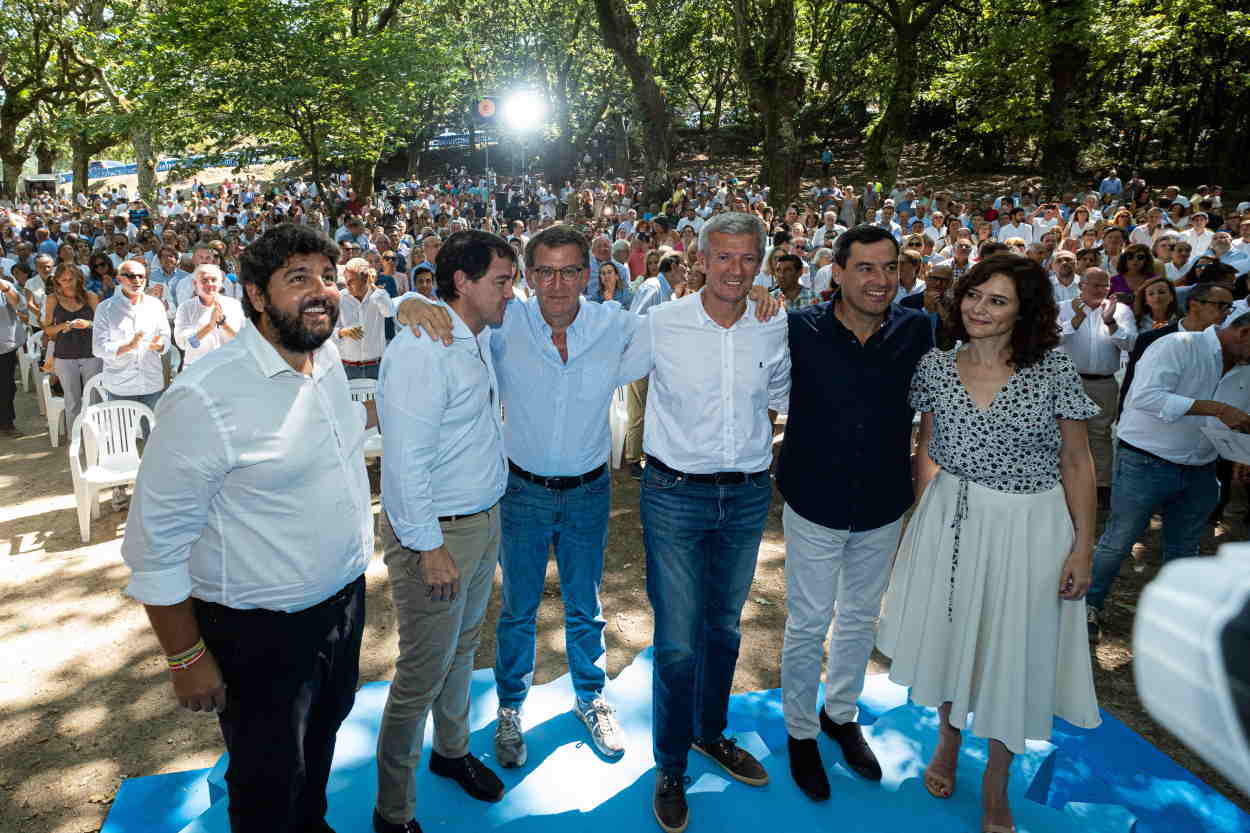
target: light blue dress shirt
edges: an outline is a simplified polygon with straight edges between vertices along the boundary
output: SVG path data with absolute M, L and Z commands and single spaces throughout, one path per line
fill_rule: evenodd
M 543 318 L 537 297 L 524 302 L 510 301 L 502 326 L 491 334 L 491 345 L 507 420 L 503 428 L 508 457 L 525 471 L 542 476 L 572 476 L 588 473 L 607 461 L 610 451 L 609 408 L 614 389 L 647 375 L 651 368 L 650 342 L 633 336 L 640 330 L 641 320 L 612 301 L 600 304 L 580 298 L 578 314 L 567 330 L 568 363 L 563 362 L 552 340 L 552 329 Z
M 452 320 L 454 344 L 448 347 L 427 337 L 418 338 L 404 328 L 386 348 L 381 364 L 376 399 L 383 441 L 382 505 L 400 542 L 408 549 L 424 551 L 436 549 L 444 543 L 438 517 L 472 514 L 492 507 L 503 496 L 507 479 L 497 381 L 490 346 L 490 328 L 475 336 L 453 309 L 445 306 Z
M 652 307 L 671 301 L 672 291 L 671 285 L 663 275 L 658 275 L 645 281 L 639 286 L 631 304 L 630 311 L 638 316 L 645 316 Z

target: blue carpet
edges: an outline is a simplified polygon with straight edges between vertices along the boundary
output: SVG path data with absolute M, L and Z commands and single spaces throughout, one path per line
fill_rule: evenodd
M 881 785 L 867 783 L 848 771 L 835 744 L 822 737 L 819 742 L 833 787 L 833 800 L 815 805 L 801 795 L 789 777 L 779 689 L 732 696 L 729 729 L 770 771 L 771 784 L 754 789 L 732 780 L 697 753 L 690 757 L 691 833 L 820 831 L 962 833 L 975 830 L 979 817 L 979 786 L 987 755 L 987 742 L 965 735 L 955 796 L 946 802 L 933 799 L 924 789 L 921 772 L 938 739 L 936 713 L 908 703 L 906 691 L 880 674 L 869 678 L 860 702 L 862 724 L 885 772 Z M 655 770 L 651 751 L 650 648 L 608 685 L 607 695 L 616 708 L 628 742 L 627 754 L 613 763 L 598 756 L 570 707 L 574 696 L 568 675 L 532 690 L 523 715 L 530 760 L 520 771 L 494 766 L 492 744 L 497 703 L 491 669 L 477 670 L 472 683 L 471 750 L 499 773 L 508 791 L 503 802 L 487 805 L 470 800 L 455 785 L 420 768 L 416 777 L 417 816 L 427 832 L 502 831 L 509 833 L 607 833 L 657 830 L 649 808 Z M 1009 787 L 1018 833 L 1250 833 L 1250 817 L 1104 711 L 1102 727 L 1084 731 L 1057 720 L 1052 742 L 1033 742 L 1017 760 Z M 211 770 L 126 780 L 118 794 L 102 833 L 228 833 L 223 760 Z M 376 789 L 375 748 L 377 728 L 389 686 L 373 682 L 360 689 L 354 710 L 340 731 L 329 792 L 329 823 L 340 833 L 368 833 Z

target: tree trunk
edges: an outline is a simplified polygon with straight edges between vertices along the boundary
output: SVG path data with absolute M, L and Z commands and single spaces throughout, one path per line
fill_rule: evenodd
M 131 141 L 135 154 L 137 166 L 138 189 L 140 197 L 154 208 L 156 204 L 156 175 L 157 159 L 153 147 L 151 134 L 145 130 L 136 128 L 131 131 Z
M 662 201 L 669 196 L 669 167 L 673 152 L 673 126 L 666 95 L 656 80 L 656 75 L 651 60 L 638 49 L 639 31 L 624 0 L 595 0 L 601 35 L 606 46 L 621 59 L 630 77 L 634 103 L 642 122 L 644 169 L 644 195 L 647 201 Z
M 71 141 L 72 159 L 72 190 L 75 195 L 82 193 L 89 193 L 89 165 L 92 152 L 85 137 L 81 134 L 73 137 Z
M 616 139 L 615 146 L 615 163 L 614 167 L 618 175 L 628 179 L 631 172 L 631 160 L 628 131 L 623 114 L 619 114 L 612 120 Z
M 41 143 L 35 148 L 35 153 L 37 161 L 37 171 L 41 174 L 53 174 L 57 155 L 55 149 L 45 144 Z
M 1089 0 L 1042 0 L 1041 6 L 1043 18 L 1051 38 L 1046 51 L 1048 95 L 1043 108 L 1043 134 L 1040 141 L 1042 153 L 1041 168 L 1049 180 L 1056 183 L 1067 182 L 1076 170 L 1081 139 L 1078 119 L 1074 115 L 1089 63 L 1090 49 L 1083 33 L 1088 32 Z
M 907 134 L 919 71 L 918 39 L 921 29 L 913 23 L 902 23 L 894 26 L 895 66 L 889 98 L 883 112 L 869 130 L 865 150 L 865 169 L 870 178 L 881 182 L 884 190 L 892 188 L 896 181 Z
M 27 157 L 24 153 L 7 152 L 0 154 L 0 170 L 2 174 L 0 186 L 0 193 L 6 193 L 12 195 L 17 194 L 18 180 Z
M 362 160 L 358 160 L 351 165 L 350 170 L 352 181 L 352 188 L 355 192 L 357 200 L 366 201 L 373 196 L 375 185 L 375 170 L 378 163 L 378 157 Z
M 793 63 L 796 13 L 794 0 L 734 0 L 735 30 L 739 71 L 752 102 L 761 115 L 764 128 L 764 178 L 770 192 L 769 203 L 780 212 L 798 195 L 803 163 L 803 150 L 800 138 L 795 129 L 795 117 L 804 98 L 805 76 Z

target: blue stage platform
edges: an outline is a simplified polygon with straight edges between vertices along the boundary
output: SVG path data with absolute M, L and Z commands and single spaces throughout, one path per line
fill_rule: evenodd
M 936 713 L 907 703 L 907 691 L 879 675 L 870 678 L 860 702 L 861 720 L 885 771 L 881 785 L 871 784 L 850 773 L 832 741 L 819 740 L 834 790 L 831 801 L 816 805 L 801 795 L 789 776 L 779 690 L 745 693 L 731 698 L 730 732 L 762 761 L 772 777 L 769 786 L 755 789 L 731 780 L 698 754 L 690 755 L 691 833 L 834 831 L 849 833 L 967 833 L 978 828 L 980 779 L 987 753 L 985 742 L 966 735 L 953 799 L 934 800 L 925 790 L 920 776 L 937 740 Z M 598 756 L 570 707 L 573 696 L 568 675 L 532 691 L 523 715 L 530 760 L 520 771 L 494 766 L 508 789 L 504 801 L 488 805 L 468 799 L 455 785 L 421 768 L 417 776 L 418 818 L 427 833 L 608 833 L 658 830 L 649 808 L 655 773 L 650 741 L 651 649 L 646 650 L 607 687 L 629 741 L 626 755 L 612 763 Z M 1017 761 L 1009 791 L 1019 833 L 1250 833 L 1250 817 L 1104 711 L 1101 728 L 1082 731 L 1058 720 L 1051 743 L 1033 743 Z M 228 833 L 223 759 L 213 769 L 125 780 L 100 833 Z M 354 710 L 340 731 L 329 792 L 329 822 L 338 833 L 371 833 L 370 818 L 376 790 L 374 750 L 388 684 L 372 683 L 360 689 Z M 496 698 L 491 670 L 474 673 L 472 696 L 472 751 L 491 766 Z

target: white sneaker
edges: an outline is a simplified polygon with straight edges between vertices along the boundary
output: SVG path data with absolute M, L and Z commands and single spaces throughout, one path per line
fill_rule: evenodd
M 601 696 L 588 703 L 579 699 L 575 699 L 575 711 L 589 730 L 593 743 L 601 754 L 607 757 L 616 757 L 622 755 L 625 749 L 623 733 L 616 718 L 614 708 Z
M 520 718 L 518 710 L 506 707 L 499 707 L 497 714 L 497 725 L 494 742 L 496 758 L 501 766 L 508 768 L 515 768 L 523 766 L 527 759 L 527 748 L 523 738 Z

